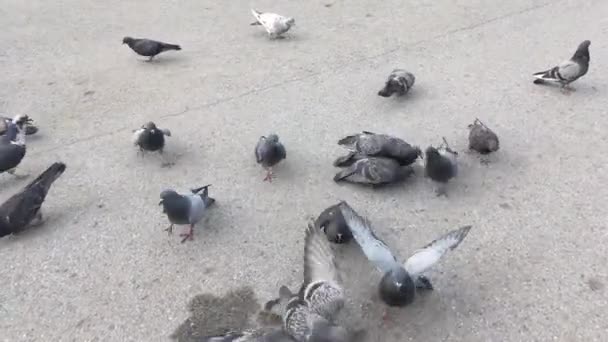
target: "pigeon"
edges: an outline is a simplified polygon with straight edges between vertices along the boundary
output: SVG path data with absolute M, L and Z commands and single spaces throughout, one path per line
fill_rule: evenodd
M 193 228 L 204 216 L 210 206 L 216 201 L 208 195 L 208 187 L 212 185 L 210 184 L 196 189 L 192 189 L 190 194 L 182 195 L 173 190 L 166 190 L 161 192 L 159 205 L 163 205 L 163 211 L 167 216 L 170 222 L 170 226 L 164 230 L 170 234 L 172 233 L 174 224 L 181 225 L 190 225 L 189 233 L 180 234 L 183 238 L 181 242 L 183 243 L 188 239 L 193 240 Z
M 0 116 L 0 136 L 4 135 L 5 134 L 9 124 L 12 122 L 12 119 L 8 117 Z M 32 135 L 37 133 L 39 129 L 35 126 L 31 124 L 32 119 L 30 122 L 26 127 L 26 135 Z
M 295 25 L 295 19 L 291 17 L 285 17 L 278 14 L 272 13 L 263 13 L 254 9 L 251 9 L 251 13 L 257 20 L 249 25 L 262 25 L 272 39 L 281 38 L 283 34 L 287 32 L 291 27 Z
M 351 342 L 354 335 L 341 326 L 333 323 L 345 303 L 344 291 L 335 261 L 335 257 L 327 240 L 321 231 L 310 222 L 306 231 L 304 254 L 304 280 L 297 295 L 293 293 L 285 286 L 281 286 L 279 290 L 279 298 L 268 302 L 265 306 L 265 310 L 271 310 L 275 305 L 279 304 L 283 320 L 283 329 L 298 342 L 320 342 L 324 341 Z
M 152 61 L 155 56 L 163 52 L 170 50 L 181 50 L 180 45 L 166 43 L 158 41 L 147 39 L 141 39 L 129 37 L 123 37 L 123 44 L 126 44 L 134 51 L 139 55 L 149 57 L 148 61 Z
M 262 165 L 267 171 L 267 176 L 262 180 L 272 182 L 272 168 L 282 160 L 286 158 L 286 151 L 284 146 L 279 140 L 278 134 L 270 134 L 268 137 L 262 136 L 256 145 L 255 150 L 255 154 L 257 163 Z
M 414 173 L 412 166 L 402 166 L 396 161 L 392 159 L 386 158 L 369 157 L 358 160 L 353 164 L 345 168 L 334 176 L 334 181 L 337 182 L 345 181 L 346 182 L 363 184 L 377 186 L 400 182 L 404 180 Z
M 347 202 L 343 201 L 339 207 L 355 240 L 371 263 L 383 274 L 379 284 L 379 296 L 389 306 L 405 306 L 413 302 L 417 289 L 432 290 L 433 286 L 429 279 L 423 275 L 427 271 L 439 261 L 448 251 L 456 248 L 467 235 L 472 226 L 468 225 L 449 232 L 416 251 L 404 264 L 400 263 L 384 241 L 378 238 L 374 232 L 368 220 L 361 217 Z
M 399 96 L 405 95 L 411 89 L 414 84 L 415 80 L 415 76 L 413 74 L 402 69 L 394 69 L 390 74 L 383 89 L 378 92 L 378 95 L 384 97 L 389 97 L 395 93 Z
M 66 165 L 60 162 L 56 162 L 34 180 L 27 185 L 22 191 L 12 196 L 0 206 L 0 237 L 21 232 L 27 228 L 32 226 L 36 226 L 42 223 L 42 216 L 41 207 L 53 182 L 59 178 L 66 169 Z
M 347 226 L 337 204 L 325 209 L 318 217 L 315 221 L 315 226 L 323 231 L 329 241 L 338 244 L 347 243 L 353 238 L 349 228 Z
M 8 125 L 5 135 L 0 137 L 0 173 L 6 172 L 17 177 L 25 177 L 25 175 L 22 176 L 15 174 L 15 170 L 26 154 L 25 133 L 27 124 L 31 121 L 27 115 L 17 115 Z
M 472 125 L 468 126 L 470 130 L 469 137 L 469 149 L 474 150 L 482 154 L 488 154 L 497 151 L 499 148 L 499 141 L 497 135 L 490 129 L 478 119 L 476 118 Z
M 436 192 L 438 196 L 443 195 L 447 195 L 445 187 L 448 181 L 457 175 L 457 152 L 451 150 L 445 138 L 443 138 L 443 144 L 438 148 L 431 146 L 427 148 L 425 153 L 426 157 L 425 172 L 426 176 L 439 184 Z
M 239 332 L 229 332 L 223 335 L 217 336 L 211 336 L 203 338 L 201 342 L 294 342 L 295 340 L 284 331 L 281 329 L 267 329 L 261 328 Z
M 362 131 L 361 133 L 350 135 L 339 140 L 338 144 L 352 150 L 348 155 L 340 157 L 334 162 L 334 166 L 341 167 L 350 165 L 360 159 L 367 157 L 384 157 L 394 159 L 401 165 L 409 165 L 415 162 L 418 157 L 422 157 L 422 152 L 418 146 L 413 146 L 401 139 L 387 134 L 378 134 L 367 131 Z
M 135 130 L 133 136 L 133 142 L 135 146 L 139 147 L 139 151 L 141 152 L 142 156 L 144 156 L 146 151 L 158 151 L 162 156 L 165 143 L 165 136 L 171 137 L 171 132 L 167 129 L 160 129 L 152 122 L 148 122 L 139 129 Z
M 543 84 L 545 81 L 554 82 L 561 84 L 561 89 L 565 90 L 570 84 L 586 74 L 589 68 L 590 56 L 589 51 L 590 41 L 588 40 L 581 42 L 573 56 L 568 60 L 548 70 L 539 72 L 532 74 L 535 77 L 534 84 Z

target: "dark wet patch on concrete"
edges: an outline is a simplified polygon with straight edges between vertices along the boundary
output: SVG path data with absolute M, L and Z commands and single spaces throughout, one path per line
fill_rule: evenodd
M 189 342 L 200 341 L 201 337 L 209 336 L 220 335 L 230 331 L 241 331 L 250 327 L 252 315 L 261 308 L 255 297 L 254 291 L 249 287 L 242 287 L 229 292 L 223 296 L 219 297 L 213 294 L 203 294 L 195 296 L 190 302 L 189 307 L 191 314 L 189 318 L 181 324 L 171 336 L 174 339 L 180 342 Z

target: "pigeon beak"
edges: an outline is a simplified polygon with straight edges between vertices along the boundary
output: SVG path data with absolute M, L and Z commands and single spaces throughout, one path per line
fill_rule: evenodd
M 158 204 L 159 206 L 163 204 L 164 200 L 161 199 L 159 203 Z

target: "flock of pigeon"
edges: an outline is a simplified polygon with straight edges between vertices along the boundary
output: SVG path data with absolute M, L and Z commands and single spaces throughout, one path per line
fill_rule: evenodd
M 388 306 L 405 306 L 413 301 L 418 290 L 433 290 L 433 284 L 424 274 L 450 250 L 455 249 L 469 233 L 471 226 L 465 226 L 447 233 L 417 251 L 403 264 L 399 263 L 397 257 L 374 232 L 368 220 L 364 219 L 344 200 L 322 212 L 315 221 L 308 224 L 304 247 L 304 278 L 297 294 L 284 285 L 279 288 L 279 297 L 267 302 L 264 311 L 281 316 L 283 324 L 280 329 L 267 330 L 263 328 L 205 338 L 207 342 L 282 341 L 353 341 L 358 335 L 335 323 L 337 316 L 345 304 L 344 290 L 330 243 L 346 243 L 354 239 L 368 259 L 381 273 L 378 286 L 380 297 Z M 458 153 L 450 148 L 446 139 L 437 147 L 429 146 L 425 151 L 394 136 L 363 131 L 340 139 L 337 143 L 350 151 L 336 159 L 333 165 L 342 169 L 334 177 L 334 182 L 346 182 L 377 186 L 397 183 L 415 173 L 412 166 L 419 158 L 424 160 L 425 175 L 438 184 L 436 195 L 447 195 L 446 184 L 457 175 Z M 28 228 L 43 223 L 41 207 L 53 182 L 61 176 L 66 169 L 65 163 L 56 162 L 20 191 L 0 205 L 0 237 L 18 233 Z M 171 225 L 165 230 L 171 235 L 174 225 L 189 225 L 189 232 L 181 234 L 183 242 L 193 239 L 195 227 L 215 201 L 209 194 L 209 184 L 182 194 L 170 189 L 160 193 L 160 203 Z M 0 117 L 0 174 L 7 173 L 17 178 L 28 177 L 15 171 L 26 154 L 26 136 L 37 133 L 38 129 L 27 115 L 17 115 L 12 118 Z M 548 70 L 533 74 L 536 84 L 549 82 L 561 85 L 562 91 L 571 91 L 570 84 L 587 73 L 590 59 L 589 52 L 590 41 L 586 40 L 580 44 L 570 59 Z M 266 171 L 265 181 L 272 182 L 273 167 L 286 158 L 286 150 L 276 134 L 260 137 L 254 150 L 256 160 Z M 166 137 L 172 136 L 169 130 L 159 128 L 151 121 L 134 131 L 133 142 L 141 154 L 156 151 L 162 155 Z M 478 119 L 469 126 L 469 148 L 484 155 L 497 151 L 500 145 L 497 135 Z M 256 21 L 250 25 L 262 25 L 272 40 L 280 38 L 295 24 L 294 18 L 251 10 Z M 402 69 L 394 69 L 377 95 L 384 97 L 405 95 L 414 86 L 415 78 L 413 74 Z M 124 37 L 123 42 L 139 55 L 149 57 L 148 62 L 164 51 L 181 50 L 181 46 L 147 39 Z

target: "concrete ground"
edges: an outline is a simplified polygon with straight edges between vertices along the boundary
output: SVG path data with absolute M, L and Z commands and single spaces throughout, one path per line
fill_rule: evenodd
M 304 227 L 307 219 L 343 198 L 374 223 L 377 233 L 403 257 L 450 229 L 467 224 L 475 226 L 465 241 L 430 274 L 436 289 L 406 308 L 391 311 L 392 323 L 381 327 L 382 305 L 375 294 L 378 275 L 353 244 L 336 249 L 349 297 L 343 320 L 352 326 L 367 328 L 369 341 L 607 341 L 608 333 L 607 215 L 604 206 L 608 198 L 607 113 L 608 1 L 524 0 L 501 1 L 455 0 L 379 1 L 180 1 L 4 0 L 1 7 L 0 110 L 7 114 L 27 113 L 36 120 L 41 132 L 31 138 L 20 171 L 35 176 L 57 159 L 66 162 L 69 170 L 55 183 L 44 205 L 46 225 L 18 236 L 0 239 L 0 341 L 165 341 L 187 317 L 189 301 L 199 294 L 223 295 L 242 286 L 253 288 L 259 305 L 272 298 L 281 283 L 294 288 L 301 282 Z M 377 190 L 334 184 L 332 160 L 343 152 L 335 143 L 339 137 L 362 130 L 395 134 L 424 148 L 445 136 L 461 154 L 460 176 L 452 184 L 448 198 L 436 198 L 431 184 L 418 173 L 416 179 L 394 188 Z M 162 231 L 168 222 L 157 205 L 160 191 L 169 187 L 184 190 L 209 183 L 218 205 L 196 232 L 195 241 L 184 243 Z M 553 87 L 532 85 L 531 74 L 570 57 L 584 39 L 592 40 L 590 73 L 574 84 L 577 91 L 568 96 Z M 166 150 L 176 165 L 163 169 L 156 155 L 138 158 L 131 142 L 131 131 L 150 119 L 173 132 Z M 276 170 L 277 178 L 272 184 L 262 182 L 263 172 L 254 162 L 253 148 L 259 136 L 277 131 L 287 147 L 287 160 Z M 486 167 L 476 155 L 466 153 L 468 125 L 477 116 L 501 137 L 501 149 Z M 251 7 L 295 16 L 297 25 L 285 40 L 269 41 L 260 27 L 249 26 Z M 153 38 L 181 44 L 184 50 L 161 55 L 155 63 L 142 63 L 121 41 L 124 35 Z M 388 73 L 395 67 L 410 69 L 417 77 L 413 92 L 401 100 L 376 96 Z M 0 174 L 0 201 L 9 197 L 28 182 Z

